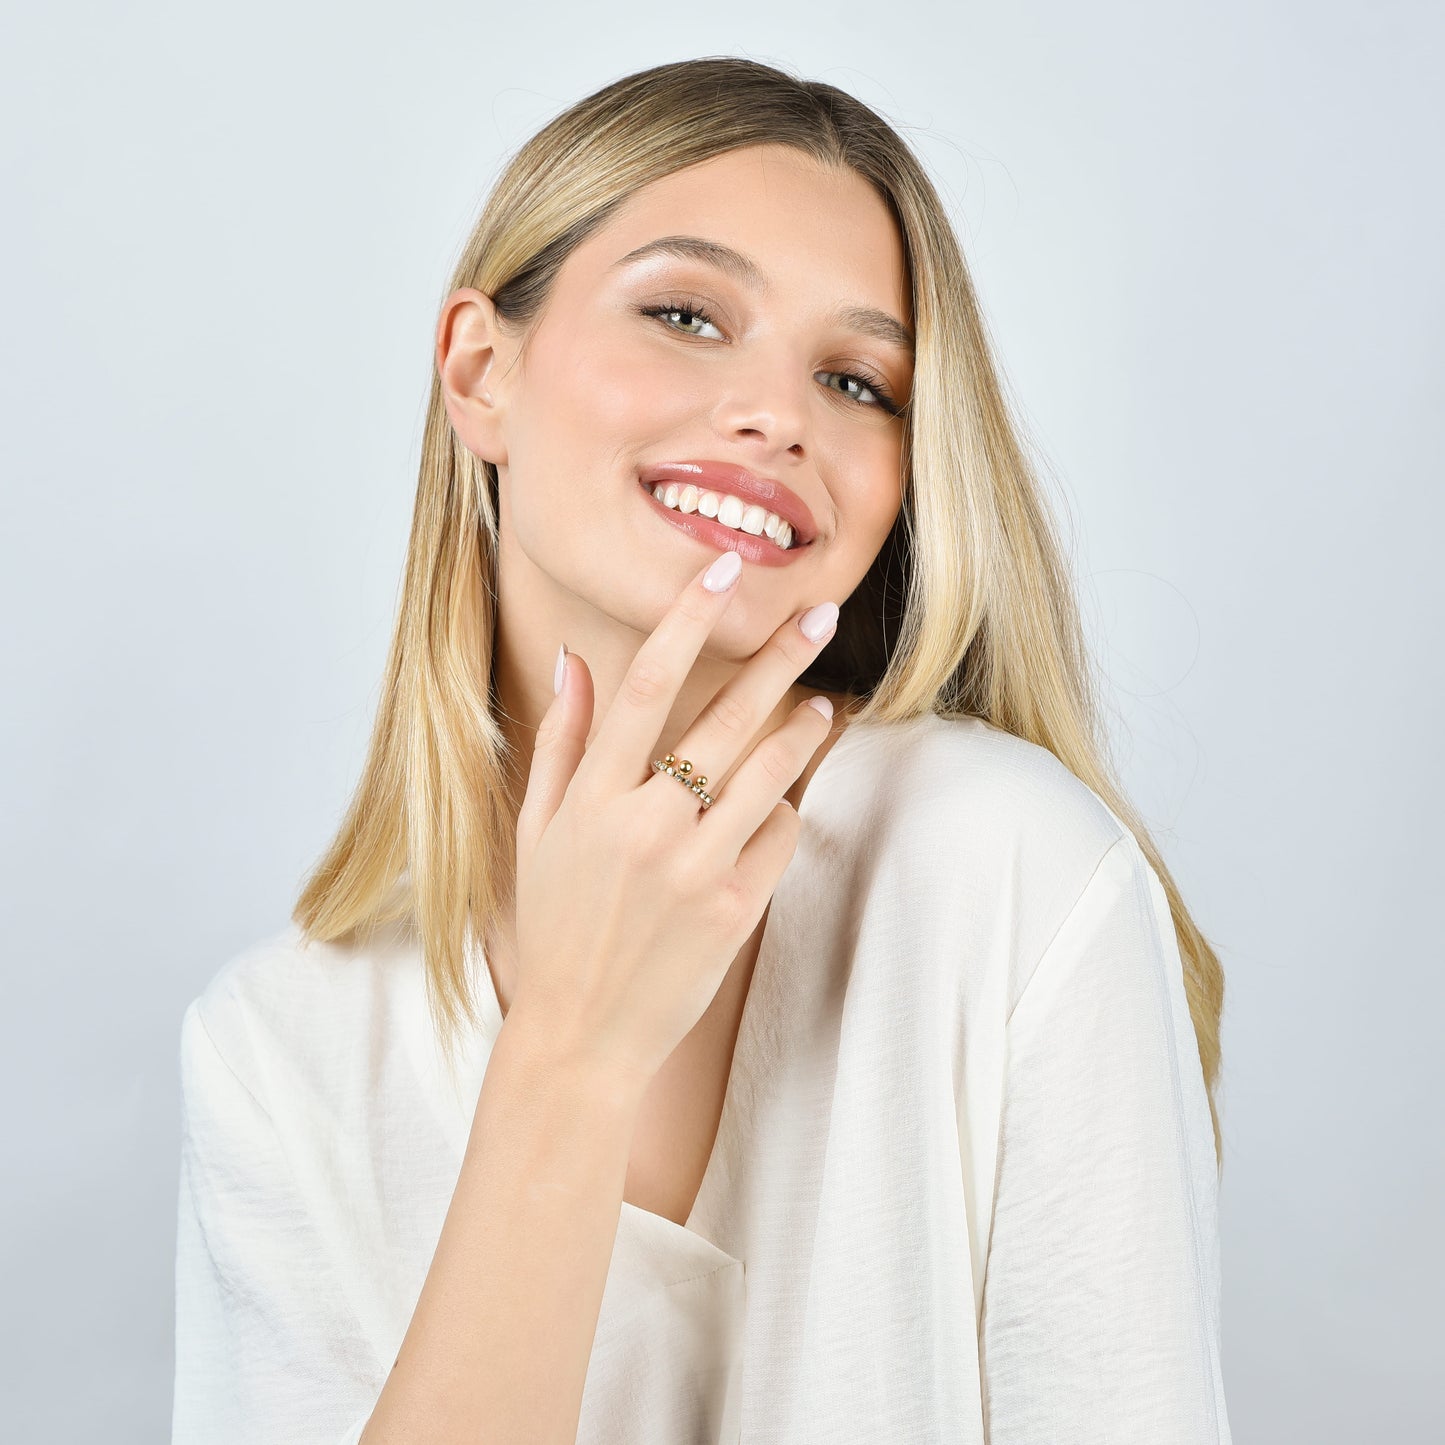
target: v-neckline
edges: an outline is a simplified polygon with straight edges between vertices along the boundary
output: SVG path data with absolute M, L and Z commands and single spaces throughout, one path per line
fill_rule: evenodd
M 759 984 L 774 965 L 774 940 L 778 933 L 777 904 L 792 868 L 799 860 L 796 853 L 767 905 L 763 931 L 739 1023 L 716 1134 L 691 1210 L 683 1223 L 622 1199 L 621 1219 L 646 1233 L 716 1256 L 721 1263 L 732 1259 L 711 1237 L 713 1199 L 725 1152 L 731 1147 L 734 1118 L 743 1081 L 752 1075 Z M 877 719 L 850 722 L 820 760 L 797 807 L 800 818 L 811 817 L 834 762 L 865 729 L 882 725 Z M 494 982 L 479 939 L 472 942 L 483 1030 L 490 1045 L 502 1027 L 503 1019 Z M 799 840 L 799 853 L 809 844 L 806 828 Z
M 659 1221 L 665 1229 L 693 1236 L 718 1250 L 711 1210 L 726 1151 L 731 1148 L 736 1132 L 732 1122 L 744 1084 L 752 1079 L 759 998 L 767 992 L 765 981 L 775 963 L 775 946 L 779 931 L 778 905 L 787 877 L 786 870 L 767 905 L 764 926 L 740 1019 L 715 1137 L 694 1201 L 684 1224 L 623 1200 L 623 1208 Z M 809 818 L 822 794 L 820 787 L 838 755 L 861 729 L 876 724 L 854 722 L 846 727 L 819 762 L 802 795 L 798 809 L 800 818 Z M 809 844 L 806 829 L 799 842 L 799 851 Z M 796 855 L 788 867 L 799 861 Z

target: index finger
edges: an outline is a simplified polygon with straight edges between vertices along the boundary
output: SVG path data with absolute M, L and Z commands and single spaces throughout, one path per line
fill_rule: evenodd
M 686 586 L 635 655 L 577 770 L 605 790 L 621 791 L 640 786 L 648 769 L 649 755 L 667 721 L 678 694 L 703 645 L 733 595 L 742 569 L 742 556 L 729 549 L 720 553 Z

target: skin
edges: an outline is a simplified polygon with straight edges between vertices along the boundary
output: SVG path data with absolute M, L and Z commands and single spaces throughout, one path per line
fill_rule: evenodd
M 805 556 L 784 569 L 745 564 L 735 596 L 681 688 L 654 753 L 660 757 L 778 628 L 821 600 L 841 602 L 855 589 L 881 548 L 901 508 L 903 421 L 874 403 L 876 395 L 842 374 L 872 373 L 900 404 L 910 396 L 911 352 L 844 326 L 830 316 L 843 303 L 873 306 L 911 326 L 906 255 L 895 221 L 871 186 L 851 170 L 826 168 L 791 148 L 763 145 L 725 154 L 644 187 L 568 257 L 541 316 L 526 339 L 506 331 L 485 293 L 465 287 L 446 299 L 439 318 L 435 351 L 448 416 L 463 445 L 498 468 L 500 501 L 496 683 L 519 766 L 512 815 L 520 807 L 537 727 L 554 698 L 553 677 L 559 642 L 586 660 L 597 702 L 589 743 L 638 650 L 712 550 L 652 514 L 637 475 L 650 462 L 704 458 L 735 462 L 785 483 L 809 505 L 819 532 Z M 657 256 L 617 269 L 613 264 L 638 245 L 678 233 L 722 242 L 752 258 L 766 278 L 760 292 L 702 260 Z M 504 1009 L 516 975 L 504 921 L 488 956 Z M 760 724 L 748 750 L 817 690 L 793 685 Z M 835 713 L 834 727 L 786 797 L 795 805 L 846 722 Z M 708 315 L 644 316 L 637 308 L 692 302 Z

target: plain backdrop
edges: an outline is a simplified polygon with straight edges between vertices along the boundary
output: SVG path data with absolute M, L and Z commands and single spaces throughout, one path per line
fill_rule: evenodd
M 1125 776 L 1225 969 L 1222 1230 L 1225 1380 L 1236 1442 L 1421 1442 L 1445 1438 L 1439 1380 L 1442 1261 L 1441 609 L 1442 11 L 1422 3 L 1008 4 L 549 5 L 183 4 L 9 6 L 0 61 L 3 331 L 3 700 L 4 1178 L 0 1389 L 7 1441 L 165 1440 L 171 1405 L 180 1015 L 235 952 L 282 927 L 358 776 L 399 591 L 437 312 L 454 258 L 502 161 L 551 115 L 625 72 L 706 53 L 744 54 L 844 87 L 884 112 L 913 142 L 950 203 L 1020 414 L 1055 475 Z

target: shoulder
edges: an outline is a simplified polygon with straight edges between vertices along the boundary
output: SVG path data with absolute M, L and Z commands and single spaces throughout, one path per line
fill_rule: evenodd
M 380 929 L 365 943 L 308 941 L 300 927 L 294 922 L 233 954 L 211 976 L 186 1008 L 181 1028 L 183 1054 L 214 1056 L 264 1104 L 339 1058 L 367 1058 L 365 1042 L 388 1011 L 413 1007 L 409 997 L 420 977 L 413 934 L 399 924 Z
M 1106 803 L 1051 751 L 977 717 L 929 715 L 904 722 L 867 725 L 844 756 L 847 783 L 842 790 L 853 817 L 850 829 L 859 877 L 889 900 L 889 908 L 915 932 L 914 946 L 955 962 L 975 977 L 983 971 L 999 979 L 1005 997 L 1015 998 L 1040 954 L 1113 847 L 1133 835 Z M 843 837 L 844 819 L 831 812 L 828 819 Z
M 1092 866 L 1128 829 L 1102 799 L 1048 749 L 976 717 L 929 715 L 905 722 L 870 725 L 854 747 L 862 781 L 878 819 L 923 843 L 952 851 L 976 843 L 997 853 L 1028 849 L 1043 864 Z

